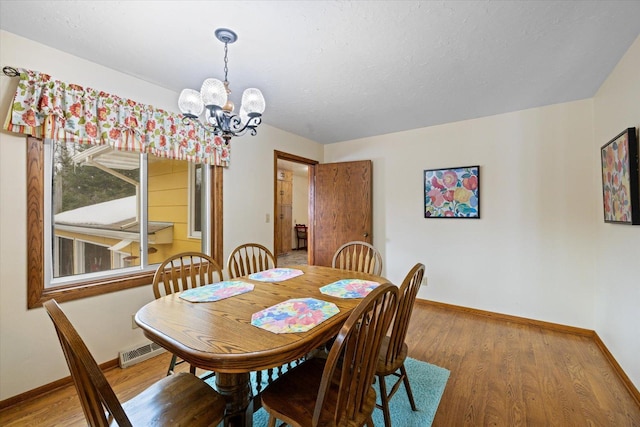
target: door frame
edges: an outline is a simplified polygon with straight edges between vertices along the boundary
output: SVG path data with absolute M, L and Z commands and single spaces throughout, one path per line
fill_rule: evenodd
M 274 238 L 273 242 L 274 256 L 278 257 L 275 253 L 275 249 L 280 247 L 280 236 L 276 228 L 277 214 L 277 198 L 278 160 L 283 160 L 291 162 L 303 164 L 308 166 L 308 182 L 309 190 L 308 211 L 309 223 L 307 231 L 307 247 L 309 263 L 312 264 L 314 259 L 313 252 L 313 228 L 314 220 L 313 216 L 314 212 L 313 205 L 315 187 L 313 178 L 314 174 L 314 167 L 320 162 L 315 160 L 276 150 L 274 150 L 273 192 L 273 232 Z

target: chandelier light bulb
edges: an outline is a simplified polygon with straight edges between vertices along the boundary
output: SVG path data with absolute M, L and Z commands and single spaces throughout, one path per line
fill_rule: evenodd
M 184 89 L 181 93 L 178 102 L 179 108 L 182 113 L 189 116 L 195 117 L 199 117 L 202 112 L 204 108 L 204 104 L 198 91 L 191 89 Z
M 212 78 L 208 78 L 203 82 L 200 93 L 201 94 L 204 105 L 213 105 L 217 106 L 221 108 L 226 104 L 227 100 L 227 93 L 223 82 L 217 79 Z
M 247 88 L 243 93 L 241 104 L 244 109 L 249 113 L 257 113 L 261 114 L 264 112 L 266 104 L 263 96 L 260 90 L 255 88 Z

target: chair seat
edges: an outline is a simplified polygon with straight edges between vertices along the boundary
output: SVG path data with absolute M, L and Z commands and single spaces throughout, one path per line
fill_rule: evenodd
M 155 383 L 144 391 L 122 405 L 133 426 L 162 425 L 198 427 L 199 426 L 216 426 L 220 420 L 220 414 L 224 412 L 226 403 L 223 397 L 203 381 L 191 374 L 183 372 L 168 376 Z M 179 398 L 180 404 L 175 403 Z M 111 425 L 117 425 L 114 421 Z
M 262 396 L 262 405 L 268 412 L 273 414 L 279 419 L 292 426 L 301 427 L 312 427 L 313 413 L 322 376 L 325 365 L 326 359 L 314 358 L 303 363 L 276 380 L 265 389 Z M 331 418 L 335 410 L 337 392 L 328 394 L 328 398 L 324 403 L 318 426 L 354 427 L 363 425 L 372 412 L 375 406 L 376 392 L 372 386 L 367 394 L 363 412 L 354 422 L 343 422 L 339 424 L 334 424 Z M 336 368 L 331 387 L 335 388 L 339 387 L 337 381 L 340 377 L 340 371 Z
M 389 336 L 385 336 L 382 341 L 380 353 L 376 369 L 376 375 L 381 375 L 386 376 L 396 372 L 404 363 L 408 354 L 408 346 L 404 342 L 399 353 L 393 360 L 385 361 L 386 356 L 391 339 Z

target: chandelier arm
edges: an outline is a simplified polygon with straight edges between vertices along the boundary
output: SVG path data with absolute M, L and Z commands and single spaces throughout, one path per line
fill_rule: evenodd
M 221 127 L 224 119 L 223 113 L 221 108 L 217 106 L 213 105 L 206 105 L 205 108 L 209 111 L 209 115 L 215 119 L 216 123 L 217 124 L 210 124 L 217 127 Z
M 234 128 L 233 134 L 236 136 L 240 136 L 244 135 L 249 130 L 251 134 L 254 137 L 257 133 L 256 127 L 261 124 L 261 116 L 253 116 L 255 117 L 250 117 L 246 124 L 240 128 L 236 130 Z M 238 117 L 238 123 L 240 123 L 240 119 Z
M 229 130 L 235 133 L 242 131 L 246 126 L 242 126 L 241 119 L 237 114 L 234 114 L 229 116 Z
M 230 137 L 242 136 L 248 132 L 254 137 L 257 133 L 257 127 L 261 124 L 262 120 L 261 115 L 254 115 L 250 116 L 246 124 L 242 125 L 240 117 L 236 115 L 226 115 L 223 110 L 215 106 L 207 106 L 211 114 L 216 120 L 216 124 L 206 123 L 202 123 L 197 116 L 186 114 L 183 116 L 182 121 L 185 124 L 194 124 L 206 131 L 218 135 L 227 135 Z

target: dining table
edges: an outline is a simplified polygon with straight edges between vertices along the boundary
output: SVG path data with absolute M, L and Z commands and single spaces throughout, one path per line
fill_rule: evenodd
M 250 373 L 275 368 L 300 359 L 336 336 L 351 312 L 362 299 L 363 295 L 335 291 L 335 285 L 350 283 L 377 285 L 387 281 L 384 277 L 352 271 L 312 265 L 301 265 L 282 269 L 275 269 L 222 282 L 226 286 L 242 289 L 237 294 L 219 299 L 202 297 L 203 293 L 190 295 L 194 290 L 179 292 L 162 297 L 143 306 L 135 315 L 135 321 L 146 337 L 195 367 L 215 372 L 215 389 L 226 398 L 225 426 L 252 426 L 254 407 Z M 280 309 L 295 311 L 301 303 L 305 304 L 320 305 L 322 310 L 307 310 L 303 319 L 287 318 Z

